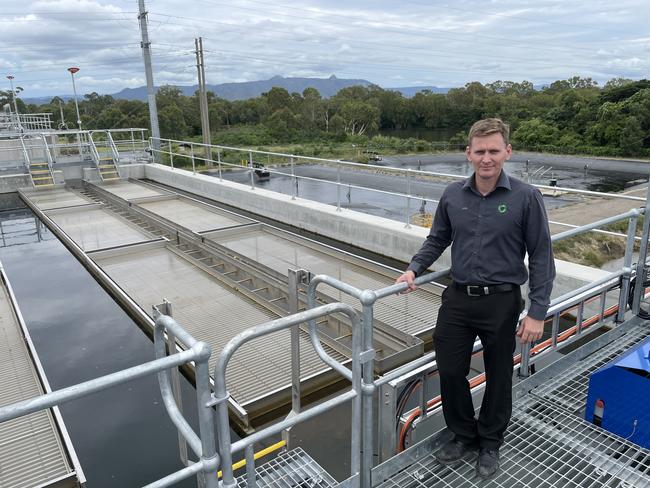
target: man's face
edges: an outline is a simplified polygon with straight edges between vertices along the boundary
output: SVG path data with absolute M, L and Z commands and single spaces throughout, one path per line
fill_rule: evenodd
M 497 133 L 482 137 L 476 137 L 472 138 L 471 143 L 466 149 L 466 156 L 473 166 L 477 177 L 486 180 L 498 179 L 500 173 L 506 160 L 511 158 L 512 148 L 510 144 L 506 145 L 502 135 Z

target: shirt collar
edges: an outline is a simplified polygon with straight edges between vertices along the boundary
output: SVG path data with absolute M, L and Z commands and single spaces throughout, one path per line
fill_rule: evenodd
M 511 190 L 510 180 L 505 171 L 502 169 L 495 187 L 495 189 L 501 187 L 508 190 Z M 463 185 L 463 189 L 469 189 L 473 190 L 477 192 L 475 181 L 475 172 L 471 176 L 466 179 Z

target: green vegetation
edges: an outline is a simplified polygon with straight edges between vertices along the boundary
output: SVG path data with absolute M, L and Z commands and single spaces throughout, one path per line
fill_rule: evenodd
M 553 245 L 554 254 L 556 258 L 585 265 L 599 268 L 607 262 L 624 256 L 626 241 L 624 237 L 614 236 L 600 233 L 591 232 L 555 242 Z M 604 227 L 603 230 L 627 234 L 628 226 L 628 220 L 614 223 Z M 640 216 L 637 220 L 636 236 L 640 236 L 642 231 L 643 221 L 643 216 Z M 635 243 L 635 250 L 639 245 Z
M 331 98 L 323 99 L 316 89 L 308 88 L 302 94 L 275 87 L 260 97 L 230 102 L 208 92 L 209 117 L 214 143 L 224 145 L 276 148 L 293 146 L 293 152 L 361 160 L 366 149 L 382 153 L 432 151 L 439 146 L 424 141 L 376 136 L 379 130 L 403 129 L 446 130 L 456 134 L 448 144 L 464 146 L 466 130 L 476 119 L 496 115 L 510 123 L 515 148 L 559 153 L 646 157 L 650 156 L 650 80 L 612 79 L 601 88 L 592 79 L 576 77 L 557 81 L 537 91 L 530 82 L 499 81 L 484 85 L 475 81 L 441 95 L 425 90 L 408 99 L 397 92 L 373 86 L 367 87 L 357 86 L 345 88 Z M 148 111 L 146 102 L 115 100 L 110 96 L 90 93 L 79 103 L 83 126 L 90 129 L 103 128 L 148 127 Z M 186 140 L 195 138 L 201 134 L 198 96 L 184 97 L 178 88 L 164 85 L 157 94 L 161 137 Z M 51 112 L 59 124 L 59 101 L 56 97 L 50 103 L 39 106 L 25 104 L 19 99 L 19 110 L 33 112 Z M 64 116 L 69 127 L 75 119 L 73 100 L 64 104 Z M 0 104 L 6 103 L 9 93 L 0 91 Z

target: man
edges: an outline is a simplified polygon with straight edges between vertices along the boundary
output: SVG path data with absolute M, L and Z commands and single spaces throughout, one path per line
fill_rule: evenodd
M 438 204 L 430 234 L 404 273 L 396 281 L 408 283 L 407 293 L 416 289 L 414 278 L 424 272 L 451 243 L 451 283 L 444 291 L 433 338 L 439 372 L 444 415 L 447 426 L 455 437 L 438 451 L 437 458 L 442 464 L 453 464 L 478 454 L 476 470 L 479 477 L 490 478 L 499 468 L 499 449 L 511 415 L 512 405 L 511 395 L 515 333 L 523 344 L 539 340 L 542 334 L 555 272 L 548 222 L 541 193 L 530 185 L 507 175 L 503 169 L 504 164 L 511 156 L 513 147 L 508 143 L 509 127 L 498 118 L 479 120 L 470 128 L 466 156 L 473 166 L 475 172 L 466 180 L 453 183 L 446 188 Z M 469 372 L 473 344 L 478 336 L 482 342 L 486 376 L 486 387 L 479 415 L 476 420 L 467 376 Z M 524 260 L 527 252 L 530 276 L 528 313 L 517 329 L 518 317 L 523 308 L 520 287 L 528 278 Z

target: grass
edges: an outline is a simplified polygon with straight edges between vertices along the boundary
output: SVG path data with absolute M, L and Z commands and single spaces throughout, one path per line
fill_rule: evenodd
M 599 268 L 609 261 L 623 257 L 625 253 L 626 240 L 622 237 L 614 236 L 593 232 L 589 232 L 584 234 L 579 235 L 553 243 L 554 254 L 556 258 L 585 265 Z M 628 224 L 628 220 L 624 220 L 604 227 L 603 230 L 627 234 Z M 640 236 L 643 226 L 643 216 L 640 216 L 637 221 L 636 235 Z M 635 250 L 639 245 L 635 243 Z

